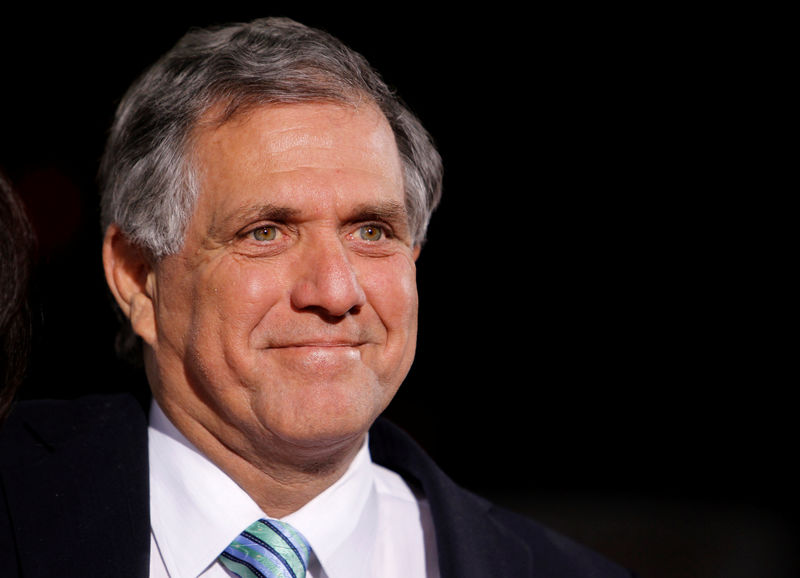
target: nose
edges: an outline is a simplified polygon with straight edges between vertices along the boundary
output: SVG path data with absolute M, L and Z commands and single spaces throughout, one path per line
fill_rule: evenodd
M 317 239 L 310 243 L 303 252 L 299 266 L 300 271 L 293 286 L 291 295 L 292 305 L 299 310 L 312 310 L 330 317 L 342 317 L 356 310 L 365 304 L 366 296 L 346 249 L 338 239 Z

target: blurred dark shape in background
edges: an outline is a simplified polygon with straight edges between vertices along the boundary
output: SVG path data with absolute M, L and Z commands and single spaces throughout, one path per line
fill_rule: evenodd
M 29 295 L 29 285 L 36 241 L 25 205 L 0 171 L 0 427 L 8 415 L 18 390 L 25 378 L 30 347 L 31 329 Z

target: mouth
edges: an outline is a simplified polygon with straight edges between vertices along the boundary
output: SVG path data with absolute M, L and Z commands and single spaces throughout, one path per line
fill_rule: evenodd
M 275 355 L 296 367 L 306 370 L 312 370 L 316 373 L 334 370 L 340 370 L 362 360 L 361 342 L 345 341 L 305 341 L 297 343 L 290 343 L 270 348 Z
M 350 348 L 357 348 L 364 344 L 363 342 L 347 341 L 335 341 L 322 340 L 318 341 L 308 341 L 283 344 L 270 347 L 276 349 L 300 349 L 304 348 L 323 349 Z

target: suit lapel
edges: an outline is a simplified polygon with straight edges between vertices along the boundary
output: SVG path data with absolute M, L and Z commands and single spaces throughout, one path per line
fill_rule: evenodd
M 144 414 L 137 403 L 118 398 L 93 398 L 72 404 L 44 402 L 35 416 L 20 416 L 22 431 L 18 463 L 3 470 L 3 481 L 14 526 L 20 566 L 25 575 L 102 576 L 147 576 L 149 564 L 149 508 L 147 462 L 147 432 Z
M 379 419 L 370 432 L 370 450 L 374 461 L 400 474 L 409 482 L 420 486 L 430 504 L 434 522 L 441 578 L 484 578 L 488 576 L 532 576 L 532 555 L 526 544 L 511 532 L 492 515 L 492 506 L 489 502 L 462 489 L 449 479 L 422 450 L 403 432 L 385 420 Z

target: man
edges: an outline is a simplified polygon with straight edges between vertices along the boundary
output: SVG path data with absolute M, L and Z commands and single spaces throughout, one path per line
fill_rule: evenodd
M 348 577 L 627 576 L 624 570 L 544 528 L 459 489 L 399 430 L 379 418 L 406 376 L 414 356 L 417 324 L 416 261 L 441 190 L 441 162 L 427 133 L 363 59 L 326 34 L 283 18 L 190 32 L 131 88 L 118 109 L 101 169 L 104 227 L 103 260 L 109 287 L 132 331 L 126 343 L 139 345 L 153 400 L 147 416 L 128 399 L 91 398 L 68 404 L 46 403 L 18 408 L 4 433 L 3 487 L 0 568 L 1 575 L 132 576 L 267 576 Z

